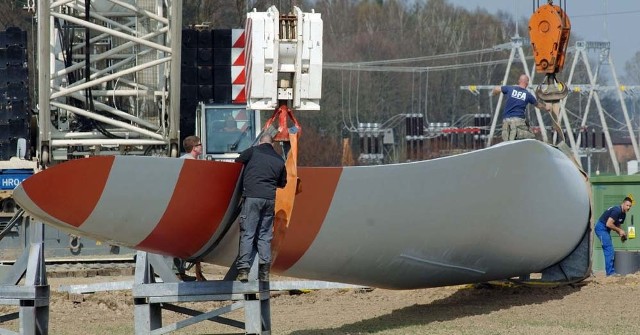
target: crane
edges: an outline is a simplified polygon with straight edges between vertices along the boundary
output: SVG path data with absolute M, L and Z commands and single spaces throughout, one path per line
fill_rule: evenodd
M 571 25 L 569 18 L 566 13 L 561 7 L 553 4 L 553 0 L 548 0 L 546 4 L 539 7 L 530 18 L 529 25 L 530 38 L 535 60 L 536 72 L 545 74 L 542 84 L 536 89 L 536 94 L 537 98 L 547 102 L 559 101 L 567 96 L 568 90 L 565 84 L 556 78 L 556 74 L 561 71 L 564 65 L 568 43 L 570 35 Z
M 556 74 L 560 72 L 564 65 L 568 43 L 570 36 L 571 24 L 568 16 L 561 6 L 553 4 L 553 0 L 547 0 L 547 4 L 540 6 L 532 15 L 529 22 L 529 33 L 535 61 L 536 72 L 545 74 L 542 82 L 537 87 L 535 91 L 537 99 L 550 104 L 550 115 L 552 116 L 554 129 L 564 143 L 564 137 L 560 125 L 560 100 L 564 99 L 568 94 L 567 86 L 556 78 Z M 564 5 L 566 10 L 566 1 Z

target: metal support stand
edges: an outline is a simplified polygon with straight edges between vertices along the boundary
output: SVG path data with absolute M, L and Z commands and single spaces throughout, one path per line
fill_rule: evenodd
M 229 280 L 232 275 L 228 274 L 224 280 L 197 282 L 179 282 L 163 256 L 141 252 L 137 252 L 135 280 L 133 287 L 135 330 L 135 334 L 163 334 L 180 329 L 199 322 L 207 320 L 220 323 L 245 330 L 245 334 L 270 334 L 271 330 L 270 311 L 270 289 L 269 282 L 257 280 L 257 256 L 250 271 L 249 281 L 245 283 Z M 184 302 L 202 302 L 204 301 L 229 301 L 230 304 L 208 312 L 202 312 L 173 304 Z M 192 317 L 166 326 L 162 326 L 162 309 L 165 309 L 190 316 Z M 238 321 L 224 317 L 222 315 L 243 307 L 245 308 L 245 322 Z M 159 275 L 163 282 L 156 282 L 155 274 Z M 235 271 L 233 266 L 230 271 Z
M 25 220 L 25 229 L 29 234 L 29 244 L 25 248 L 22 254 L 8 271 L 0 276 L 0 304 L 18 306 L 19 312 L 0 315 L 0 323 L 16 319 L 20 320 L 19 333 L 0 328 L 0 334 L 48 334 L 49 308 L 50 288 L 47 282 L 44 255 L 44 225 L 40 222 L 33 221 L 29 218 Z M 23 276 L 25 280 L 23 286 L 17 286 Z

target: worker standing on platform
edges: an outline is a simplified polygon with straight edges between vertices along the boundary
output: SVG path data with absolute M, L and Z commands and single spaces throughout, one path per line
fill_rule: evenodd
M 526 119 L 525 111 L 528 104 L 531 104 L 541 109 L 548 111 L 550 109 L 543 103 L 537 101 L 533 94 L 527 90 L 529 82 L 529 78 L 526 74 L 521 74 L 517 85 L 513 86 L 495 86 L 492 92 L 493 96 L 501 93 L 505 94 L 506 100 L 503 114 L 502 135 L 503 141 L 507 141 L 525 139 L 532 139 L 536 137 L 532 132 Z
M 183 147 L 186 153 L 179 158 L 183 159 L 198 159 L 202 154 L 202 146 L 200 138 L 197 136 L 192 135 L 187 137 L 183 141 Z M 185 262 L 184 260 L 178 258 L 174 258 L 174 265 L 177 269 L 177 274 L 180 279 L 184 281 L 188 281 L 193 280 L 193 277 L 186 275 Z M 205 281 L 206 279 L 202 273 L 201 263 L 196 261 L 195 266 L 196 281 Z
M 267 134 L 263 134 L 260 138 L 260 144 L 243 151 L 235 161 L 244 164 L 243 189 L 244 204 L 240 216 L 240 234 L 239 251 L 236 263 L 238 274 L 237 279 L 244 282 L 248 280 L 249 270 L 253 260 L 251 256 L 255 250 L 259 256 L 259 280 L 268 281 L 271 262 L 271 243 L 273 236 L 273 222 L 274 218 L 276 189 L 285 187 L 287 182 L 287 174 L 284 160 L 273 148 L 273 138 Z
M 614 258 L 615 254 L 610 232 L 613 229 L 621 238 L 623 242 L 625 241 L 627 236 L 625 230 L 621 229 L 620 227 L 624 222 L 627 213 L 632 206 L 633 200 L 629 197 L 625 197 L 621 205 L 612 206 L 605 210 L 598 220 L 595 226 L 595 233 L 601 241 L 604 255 L 606 276 L 616 275 L 614 264 Z

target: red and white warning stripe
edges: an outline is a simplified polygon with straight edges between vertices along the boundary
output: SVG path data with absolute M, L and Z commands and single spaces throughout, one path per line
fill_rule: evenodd
M 244 67 L 245 65 L 245 52 L 244 48 L 232 48 L 231 51 L 231 65 L 234 66 L 240 66 Z
M 245 33 L 246 39 L 245 48 L 245 78 L 249 78 L 249 80 L 245 81 L 245 87 L 244 91 L 245 95 L 245 102 L 246 98 L 250 96 L 251 88 L 251 73 L 252 67 L 251 63 L 252 47 L 252 18 L 247 18 L 245 26 Z
M 232 103 L 237 104 L 241 104 L 246 103 L 245 85 L 246 81 L 245 68 L 245 29 L 232 29 L 232 39 L 231 60 L 232 64 L 231 73 L 232 95 Z
M 246 81 L 245 74 L 245 67 L 243 66 L 232 66 L 231 69 L 231 84 L 236 85 L 244 85 Z
M 243 29 L 232 29 L 232 48 L 244 48 L 245 46 L 245 30 Z
M 240 85 L 234 85 L 236 84 L 232 85 L 232 103 L 236 104 L 246 103 L 246 89 L 244 84 Z

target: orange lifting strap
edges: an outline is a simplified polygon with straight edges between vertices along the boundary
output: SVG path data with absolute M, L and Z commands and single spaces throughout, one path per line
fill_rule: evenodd
M 286 104 L 281 104 L 274 112 L 272 116 L 267 120 L 263 128 L 265 130 L 269 129 L 270 126 L 273 126 L 273 128 L 277 129 L 277 133 L 273 137 L 274 141 L 281 142 L 289 141 L 289 135 L 290 133 L 288 125 L 288 120 L 292 120 L 291 121 L 296 129 L 297 128 L 296 132 L 301 134 L 301 127 L 297 119 L 294 117 L 293 112 Z
M 537 10 L 531 17 L 529 23 L 529 31 L 531 43 L 533 48 L 536 67 L 536 71 L 540 73 L 554 74 L 562 70 L 564 64 L 567 46 L 569 41 L 571 26 L 569 18 L 560 6 L 553 5 L 553 1 L 549 0 L 547 4 L 540 6 Z

